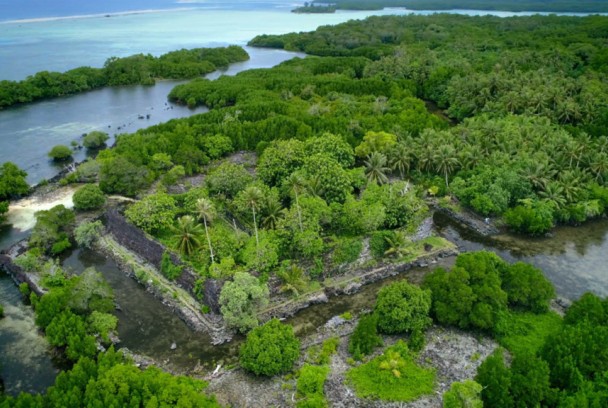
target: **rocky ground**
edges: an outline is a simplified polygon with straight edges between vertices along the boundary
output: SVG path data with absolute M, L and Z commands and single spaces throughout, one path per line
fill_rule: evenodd
M 352 332 L 356 324 L 356 320 L 348 321 L 335 317 L 314 334 L 304 339 L 302 357 L 295 370 L 304 363 L 307 348 L 335 336 L 341 337 L 338 352 L 332 357 L 330 365 L 331 370 L 325 385 L 325 394 L 330 407 L 340 408 L 349 407 L 382 408 L 386 407 L 433 408 L 442 406 L 442 395 L 453 382 L 473 378 L 479 365 L 498 346 L 493 340 L 457 330 L 438 327 L 433 327 L 427 331 L 425 347 L 418 357 L 421 365 L 436 367 L 437 373 L 437 382 L 434 394 L 409 403 L 393 403 L 374 400 L 364 400 L 356 397 L 354 390 L 345 382 L 346 372 L 350 369 L 348 347 L 348 337 Z M 222 405 L 243 407 L 288 407 L 295 406 L 295 381 L 293 374 L 267 379 L 253 376 L 239 369 L 224 371 L 213 377 L 209 378 L 210 384 L 208 391 L 215 394 Z M 396 336 L 384 336 L 385 347 L 394 343 L 402 337 Z M 378 349 L 377 355 L 383 351 Z

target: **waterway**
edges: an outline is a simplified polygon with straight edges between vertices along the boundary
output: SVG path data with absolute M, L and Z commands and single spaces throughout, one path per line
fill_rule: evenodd
M 52 146 L 59 144 L 70 145 L 71 141 L 81 142 L 83 134 L 97 129 L 106 132 L 112 137 L 107 143 L 112 144 L 116 134 L 128 133 L 176 118 L 185 117 L 208 111 L 204 106 L 194 109 L 168 102 L 166 97 L 173 87 L 186 81 L 159 81 L 155 86 L 138 86 L 110 87 L 80 94 L 63 97 L 12 108 L 0 112 L 0 162 L 11 161 L 28 172 L 28 182 L 33 183 L 52 177 L 60 171 L 63 165 L 56 165 L 47 155 Z M 244 70 L 274 66 L 284 61 L 304 54 L 283 51 L 245 47 L 250 56 L 248 61 L 237 63 L 207 75 L 212 80 L 221 75 L 233 75 Z M 73 156 L 76 161 L 84 160 L 87 154 L 86 149 L 75 150 Z
M 534 265 L 542 270 L 555 287 L 558 295 L 572 300 L 578 298 L 584 293 L 589 291 L 603 297 L 608 296 L 608 266 L 606 255 L 608 251 L 608 219 L 590 221 L 580 226 L 562 226 L 554 229 L 550 237 L 532 238 L 509 234 L 503 234 L 489 238 L 478 235 L 452 222 L 443 215 L 436 212 L 434 219 L 436 227 L 439 233 L 458 245 L 461 251 L 489 250 L 493 251 L 509 262 L 523 261 Z

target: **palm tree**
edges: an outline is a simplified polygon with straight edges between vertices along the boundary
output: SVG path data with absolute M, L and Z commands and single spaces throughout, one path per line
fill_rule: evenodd
M 173 226 L 171 228 L 175 242 L 176 249 L 188 256 L 192 254 L 196 248 L 200 247 L 200 239 L 204 233 L 202 227 L 191 215 L 185 215 L 178 219 L 177 227 Z
M 211 263 L 214 264 L 214 256 L 211 242 L 210 237 L 208 230 L 208 223 L 212 222 L 216 215 L 215 209 L 212 202 L 206 198 L 199 198 L 196 203 L 196 212 L 198 215 L 199 219 L 202 219 L 204 223 L 206 237 L 207 239 L 210 252 Z
M 448 180 L 448 175 L 454 171 L 459 164 L 455 149 L 452 145 L 442 145 L 435 153 L 433 160 L 434 161 L 436 172 L 444 173 L 445 177 L 446 187 L 449 187 Z
M 560 173 L 559 178 L 559 182 L 563 190 L 563 194 L 567 201 L 567 202 L 572 203 L 576 201 L 581 193 L 581 175 L 577 172 L 571 170 L 567 170 Z
M 256 209 L 260 210 L 259 209 L 262 203 L 264 197 L 262 191 L 257 187 L 252 185 L 247 187 L 243 192 L 244 197 L 245 201 L 252 211 L 253 217 L 254 228 L 256 240 L 256 245 L 259 249 L 259 239 L 257 226 L 256 215 Z
M 403 143 L 398 143 L 394 148 L 391 153 L 390 162 L 391 167 L 393 171 L 398 171 L 401 177 L 404 178 L 406 172 L 410 170 L 412 158 L 409 148 Z
M 551 164 L 541 161 L 535 160 L 529 162 L 529 163 L 524 170 L 524 177 L 529 180 L 533 187 L 540 190 L 544 189 L 551 179 L 556 173 L 553 169 Z
M 408 247 L 411 241 L 406 235 L 403 231 L 397 231 L 390 237 L 384 237 L 389 247 L 384 254 L 387 256 L 394 256 L 400 258 L 408 254 L 410 249 Z
M 376 182 L 379 184 L 383 184 L 388 182 L 388 178 L 386 174 L 390 169 L 387 165 L 387 158 L 384 154 L 377 152 L 372 152 L 364 163 L 366 167 L 365 172 L 369 181 L 372 182 Z
M 606 174 L 608 174 L 608 154 L 603 152 L 599 152 L 594 155 L 589 166 L 591 171 L 595 176 L 596 182 L 603 182 Z
M 471 169 L 475 167 L 483 158 L 483 153 L 479 146 L 475 145 L 466 145 L 460 152 L 459 156 L 459 160 L 464 169 Z
M 281 204 L 276 198 L 267 198 L 264 208 L 264 214 L 262 222 L 263 227 L 269 229 L 275 229 L 278 221 L 282 216 L 284 212 Z
M 563 194 L 564 193 L 563 189 L 558 182 L 554 181 L 549 181 L 546 185 L 543 191 L 539 191 L 539 196 L 545 199 L 549 203 L 553 205 L 555 209 L 561 209 L 566 205 L 566 201 Z
M 305 188 L 306 183 L 303 177 L 299 173 L 294 172 L 287 178 L 286 182 L 292 192 L 294 193 L 296 202 L 296 206 L 298 217 L 300 231 L 302 232 L 303 230 L 301 211 L 301 208 L 299 204 L 299 194 L 303 192 Z
M 314 197 L 321 197 L 324 193 L 324 189 L 320 173 L 315 175 L 307 178 L 304 185 L 306 192 L 310 195 Z
M 298 296 L 301 292 L 307 288 L 308 278 L 305 274 L 303 269 L 296 264 L 293 263 L 285 267 L 283 267 L 277 272 L 277 276 L 284 282 L 280 290 L 283 292 L 291 292 L 294 296 Z

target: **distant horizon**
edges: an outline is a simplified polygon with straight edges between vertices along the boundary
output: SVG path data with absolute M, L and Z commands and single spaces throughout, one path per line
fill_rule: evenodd
M 289 6 L 294 6 L 301 3 L 297 1 L 285 0 L 232 0 L 225 2 L 218 0 L 107 0 L 102 3 L 85 2 L 74 0 L 49 1 L 41 0 L 0 0 L 0 22 L 7 23 L 12 23 L 44 21 L 50 19 L 63 19 L 83 17 L 98 17 L 102 15 L 117 15 L 128 13 L 148 12 L 198 8 L 211 8 L 217 6 L 225 7 L 234 4 L 268 5 L 273 4 Z

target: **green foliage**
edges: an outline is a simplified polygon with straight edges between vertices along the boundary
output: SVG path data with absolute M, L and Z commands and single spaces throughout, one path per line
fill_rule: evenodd
M 283 324 L 275 318 L 261 326 L 253 329 L 247 336 L 245 343 L 241 346 L 240 353 L 240 362 L 243 368 L 257 375 L 272 376 L 290 370 L 299 356 L 300 350 L 300 341 L 295 337 L 292 326 Z
M 27 173 L 11 162 L 5 162 L 0 167 L 0 201 L 2 201 L 28 193 L 30 191 L 30 187 L 26 180 Z
M 346 375 L 348 382 L 354 387 L 356 395 L 361 398 L 378 399 L 386 401 L 401 401 L 406 402 L 415 400 L 423 395 L 432 393 L 435 382 L 435 370 L 421 367 L 415 363 L 414 357 L 403 342 L 399 341 L 393 346 L 387 349 L 383 355 L 377 357 L 366 363 L 348 371 Z
M 106 142 L 109 138 L 108 134 L 100 131 L 92 131 L 85 136 L 82 143 L 85 148 L 93 150 L 98 149 L 105 146 Z
M 516 355 L 513 360 L 510 368 L 512 374 L 510 392 L 516 402 L 517 406 L 522 406 L 531 407 L 544 405 L 545 400 L 551 396 L 549 377 L 549 368 L 546 362 L 532 355 Z
M 86 314 L 95 311 L 108 313 L 114 310 L 113 292 L 111 288 L 107 283 L 100 272 L 96 271 L 92 266 L 83 271 L 79 277 L 73 280 L 73 285 L 70 291 L 70 295 L 67 305 L 75 312 L 81 314 Z
M 550 300 L 555 297 L 555 290 L 552 284 L 543 274 L 541 270 L 531 265 L 521 262 L 508 266 L 502 276 L 502 288 L 507 293 L 509 305 L 513 307 L 517 307 L 532 311 L 536 313 L 543 313 L 548 311 Z
M 309 281 L 308 276 L 306 276 L 303 269 L 299 266 L 288 261 L 284 261 L 281 265 L 281 268 L 277 271 L 277 275 L 282 281 L 281 291 L 285 292 L 286 291 L 292 293 L 295 297 L 307 289 Z
M 66 237 L 68 236 L 64 237 L 58 241 L 54 242 L 50 250 L 50 254 L 55 256 L 60 254 L 67 250 L 67 249 L 71 248 L 72 245 L 68 237 Z
M 57 347 L 66 347 L 66 355 L 72 360 L 77 360 L 81 357 L 93 357 L 97 352 L 94 338 L 86 334 L 86 324 L 83 318 L 75 314 L 69 311 L 63 311 L 52 319 L 45 331 L 48 340 L 51 345 Z
M 581 323 L 588 323 L 595 326 L 608 325 L 608 299 L 603 300 L 591 293 L 587 292 L 576 301 L 568 308 L 564 317 L 564 321 L 566 324 L 573 325 Z
M 97 311 L 93 311 L 90 315 L 87 320 L 89 333 L 94 335 L 98 335 L 105 343 L 109 342 L 109 333 L 116 330 L 118 322 L 118 318 L 115 316 L 108 313 L 104 313 Z
M 183 268 L 179 265 L 174 264 L 174 263 L 169 252 L 164 252 L 161 259 L 161 273 L 167 278 L 171 280 L 177 279 L 183 272 Z
M 171 225 L 170 230 L 172 234 L 173 247 L 186 256 L 190 257 L 195 255 L 195 251 L 201 247 L 202 238 L 206 230 L 204 229 L 202 225 L 197 222 L 193 216 L 189 215 L 186 215 L 179 218 L 175 226 Z
M 258 162 L 258 173 L 260 178 L 269 186 L 280 186 L 291 174 L 302 166 L 306 154 L 304 150 L 304 145 L 301 141 L 292 139 L 288 140 L 278 140 L 271 142 L 269 146 L 265 149 Z
M 535 355 L 542 347 L 547 337 L 558 333 L 562 325 L 562 318 L 557 314 L 553 312 L 542 314 L 537 314 L 529 312 L 509 312 L 502 315 L 495 330 L 498 342 L 509 351 L 513 355 Z
M 209 266 L 209 273 L 212 278 L 219 279 L 228 279 L 232 277 L 237 271 L 242 271 L 242 267 L 240 270 L 232 257 L 223 257 L 219 263 L 214 263 Z
M 306 157 L 302 168 L 306 179 L 310 180 L 309 183 L 313 182 L 322 187 L 318 195 L 327 201 L 328 203 L 335 202 L 343 203 L 352 190 L 351 180 L 347 171 L 332 157 L 327 152 Z
M 508 407 L 521 407 L 545 406 L 545 402 L 552 397 L 549 380 L 549 369 L 546 362 L 533 355 L 519 354 L 514 357 L 510 368 L 505 365 L 503 350 L 498 348 L 494 353 L 485 360 L 479 368 L 475 380 L 482 386 L 481 395 L 485 406 Z
M 72 156 L 72 151 L 70 147 L 63 145 L 56 145 L 49 151 L 48 156 L 52 159 L 56 161 L 62 161 L 66 160 Z
M 334 242 L 334 248 L 332 254 L 332 261 L 334 265 L 339 265 L 353 262 L 357 260 L 363 248 L 363 243 L 361 238 L 357 237 L 352 238 L 346 237 L 342 237 L 340 238 L 336 238 Z
M 242 332 L 247 332 L 258 325 L 257 313 L 268 304 L 269 298 L 269 291 L 267 286 L 259 282 L 257 278 L 245 272 L 236 272 L 232 281 L 226 282 L 223 287 L 220 294 L 219 302 L 221 306 L 221 312 L 228 326 L 235 328 Z
M 342 167 L 347 168 L 351 167 L 354 163 L 354 153 L 352 148 L 343 137 L 329 133 L 325 133 L 319 136 L 307 139 L 304 144 L 304 152 L 306 156 L 311 156 L 318 153 L 327 154 L 338 162 Z
M 450 389 L 443 394 L 443 408 L 483 408 L 483 403 L 481 396 L 482 386 L 477 382 L 470 380 L 466 380 L 462 382 L 454 382 L 450 387 Z
M 585 381 L 591 381 L 607 369 L 608 365 L 608 354 L 604 346 L 606 336 L 608 336 L 608 325 L 596 326 L 586 320 L 578 324 L 566 324 L 556 333 L 549 336 L 540 352 L 540 356 L 549 364 L 551 385 L 569 391 L 577 391 Z
M 378 319 L 375 314 L 369 314 L 361 317 L 354 331 L 349 340 L 348 350 L 355 360 L 360 360 L 362 356 L 371 354 L 376 347 L 383 344 L 381 337 L 377 334 L 377 327 Z
M 252 181 L 252 177 L 242 165 L 235 164 L 228 162 L 224 162 L 211 171 L 205 180 L 206 185 L 211 195 L 221 195 L 226 198 L 232 199 Z
M 306 364 L 299 370 L 296 388 L 298 397 L 302 399 L 296 403 L 297 408 L 327 407 L 327 403 L 324 398 L 324 384 L 330 369 L 326 366 L 315 366 Z
M 3 318 L 4 316 L 4 308 L 2 304 L 0 304 L 0 318 Z
M 111 347 L 107 352 L 100 354 L 97 359 L 83 358 L 70 369 L 59 374 L 53 386 L 49 388 L 46 394 L 34 397 L 24 393 L 15 398 L 9 398 L 7 407 L 42 407 L 51 406 L 55 407 L 80 406 L 131 406 L 136 400 L 138 405 L 147 407 L 182 406 L 205 408 L 220 408 L 213 397 L 209 397 L 203 392 L 207 385 L 202 381 L 183 376 L 176 376 L 166 373 L 155 367 L 151 367 L 144 370 L 138 368 Z
M 109 159 L 103 161 L 100 168 L 99 177 L 99 186 L 104 193 L 109 194 L 120 194 L 132 197 L 141 189 L 148 185 L 149 181 L 149 173 L 145 167 L 135 164 L 123 157 L 118 157 Z
M 18 285 L 18 287 L 19 291 L 23 297 L 24 298 L 28 298 L 31 292 L 29 286 L 27 282 L 24 282 Z
M 424 278 L 424 287 L 430 289 L 432 293 L 432 308 L 433 314 L 437 321 L 443 324 L 455 325 L 461 328 L 475 328 L 490 331 L 494 329 L 501 315 L 507 308 L 507 294 L 501 288 L 501 273 L 507 266 L 498 256 L 493 253 L 482 251 L 481 252 L 467 253 L 460 254 L 457 258 L 455 266 L 451 272 L 447 272 L 442 268 L 438 268 Z
M 38 248 L 44 252 L 55 255 L 70 247 L 69 238 L 69 234 L 71 231 L 75 217 L 74 212 L 62 205 L 58 205 L 48 210 L 39 211 L 35 214 L 37 222 L 33 229 L 29 241 L 31 248 Z
M 179 165 L 172 168 L 166 173 L 162 176 L 161 181 L 164 186 L 170 186 L 176 184 L 179 179 L 185 176 L 186 173 L 184 167 Z
M 390 244 L 389 240 L 393 238 L 395 233 L 392 231 L 384 230 L 372 232 L 370 239 L 370 244 L 369 242 L 371 252 L 374 257 L 380 258 L 384 257 L 385 253 L 389 248 Z
M 433 322 L 429 316 L 431 305 L 431 294 L 429 290 L 423 290 L 403 280 L 384 287 L 378 292 L 374 313 L 378 316 L 377 324 L 380 331 L 388 334 L 403 333 L 421 333 Z
M 91 248 L 95 243 L 101 236 L 103 230 L 103 226 L 102 221 L 98 220 L 96 221 L 87 221 L 80 224 L 75 228 L 74 232 L 74 236 L 76 241 L 79 246 L 87 248 Z
M 330 363 L 331 356 L 336 353 L 340 342 L 340 338 L 336 337 L 331 337 L 323 342 L 321 346 L 316 345 L 308 348 L 308 354 L 307 359 L 311 364 L 322 365 L 326 365 Z
M 73 200 L 75 209 L 81 211 L 95 210 L 101 208 L 105 203 L 106 199 L 104 194 L 98 186 L 94 184 L 88 184 L 83 187 L 79 189 L 74 193 Z
M 177 213 L 177 209 L 174 198 L 167 194 L 163 193 L 157 193 L 152 195 L 147 196 L 143 199 L 129 206 L 125 212 L 126 218 L 135 225 L 147 232 L 152 234 L 168 228 L 173 224 L 173 221 Z
M 513 406 L 513 398 L 509 392 L 512 376 L 504 361 L 503 349 L 498 349 L 484 361 L 478 369 L 475 379 L 483 388 L 481 394 L 485 406 L 501 408 L 508 408 Z
M 550 205 L 542 202 L 535 202 L 530 205 L 519 205 L 506 211 L 504 216 L 507 225 L 517 232 L 524 233 L 531 235 L 541 235 L 549 231 L 553 226 L 554 214 Z
M 158 57 L 147 55 L 139 54 L 121 58 L 113 57 L 107 60 L 103 68 L 79 67 L 63 73 L 43 71 L 37 73 L 20 82 L 6 81 L 0 81 L 0 109 L 17 104 L 31 102 L 41 99 L 79 93 L 107 86 L 140 84 L 145 85 L 153 85 L 156 78 L 163 79 L 186 79 L 202 76 L 230 63 L 247 60 L 249 57 L 244 49 L 238 46 L 230 46 L 223 48 L 201 48 L 173 51 Z
M 353 10 L 379 10 L 386 7 L 404 7 L 411 10 L 486 10 L 490 11 L 494 10 L 513 11 L 517 12 L 524 11 L 551 12 L 608 12 L 608 7 L 599 0 L 592 0 L 584 3 L 580 3 L 567 0 L 552 2 L 548 2 L 540 0 L 497 0 L 490 3 L 480 0 L 365 0 L 361 1 L 347 0 L 336 0 L 331 7 L 326 7 L 321 4 L 313 3 L 308 7 L 301 7 L 302 12 L 331 12 L 336 9 Z
M 264 232 L 260 234 L 259 245 L 256 241 L 255 237 L 250 238 L 246 243 L 241 253 L 241 257 L 245 265 L 252 271 L 263 273 L 267 273 L 278 265 L 279 261 L 279 243 L 274 234 Z
M 29 250 L 15 258 L 14 263 L 25 270 L 27 272 L 39 272 L 42 268 L 42 262 L 39 256 L 40 255 L 39 251 Z M 29 292 L 25 295 L 25 296 L 29 295 Z
M 355 148 L 355 153 L 358 157 L 363 158 L 367 157 L 375 153 L 387 154 L 392 147 L 394 147 L 397 142 L 397 136 L 393 134 L 385 132 L 373 132 L 371 131 L 366 133 L 361 144 Z
M 332 205 L 332 209 L 334 209 L 334 215 L 333 217 L 336 230 L 342 233 L 350 235 L 362 235 L 367 234 L 376 230 L 384 224 L 385 218 L 385 208 L 381 202 L 367 202 L 362 200 L 358 200 L 348 197 L 342 206 Z
M 79 277 L 66 278 L 62 271 L 53 262 L 44 267 L 52 270 L 53 274 L 44 278 L 43 282 L 50 291 L 39 299 L 34 295 L 32 299 L 36 314 L 36 324 L 44 329 L 51 345 L 58 347 L 65 347 L 66 355 L 70 360 L 76 361 L 83 357 L 94 357 L 97 352 L 95 338 L 87 333 L 94 332 L 99 332 L 102 337 L 108 334 L 101 331 L 105 327 L 111 327 L 111 321 L 115 327 L 116 322 L 114 316 L 102 317 L 107 313 L 114 310 L 113 295 L 111 289 L 100 274 L 92 268 L 87 268 Z
M 91 183 L 96 182 L 100 171 L 100 163 L 96 160 L 91 159 L 89 158 L 78 166 L 75 172 L 72 173 L 67 176 L 61 181 L 65 180 L 70 182 Z

